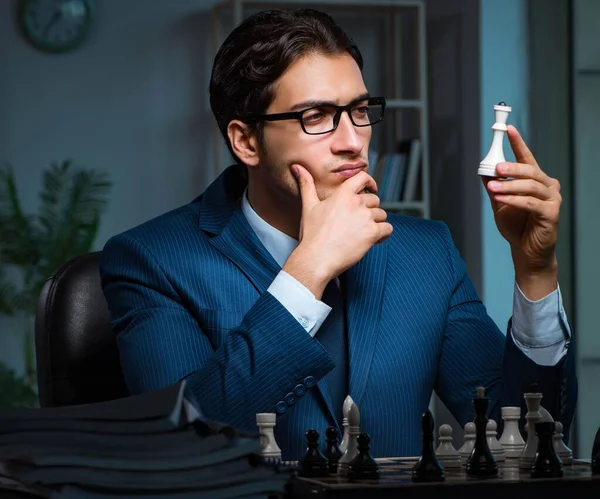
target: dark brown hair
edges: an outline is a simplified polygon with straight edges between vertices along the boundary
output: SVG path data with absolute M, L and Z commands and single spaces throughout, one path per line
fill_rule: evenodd
M 362 55 L 354 42 L 335 22 L 328 14 L 312 9 L 299 9 L 290 11 L 270 10 L 258 13 L 247 18 L 231 32 L 220 48 L 215 58 L 210 81 L 210 103 L 219 128 L 233 157 L 241 164 L 233 151 L 227 135 L 227 127 L 231 120 L 264 113 L 274 98 L 274 84 L 290 65 L 303 56 L 311 53 L 338 54 L 345 52 L 352 56 L 362 71 L 363 67 Z M 261 143 L 263 123 L 248 124 L 249 129 L 256 132 Z

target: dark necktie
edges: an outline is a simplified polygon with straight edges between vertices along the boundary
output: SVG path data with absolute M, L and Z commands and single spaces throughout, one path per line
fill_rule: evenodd
M 347 335 L 345 321 L 345 311 L 341 293 L 335 279 L 328 283 L 323 294 L 322 301 L 332 308 L 330 313 L 317 332 L 316 339 L 320 342 L 330 355 L 335 363 L 334 369 L 327 374 L 324 379 L 329 391 L 336 420 L 341 421 L 343 401 L 348 394 L 348 358 Z

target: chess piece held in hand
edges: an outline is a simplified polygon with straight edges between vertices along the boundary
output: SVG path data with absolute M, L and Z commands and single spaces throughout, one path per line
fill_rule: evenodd
M 439 482 L 445 480 L 445 470 L 438 460 L 434 450 L 434 420 L 431 413 L 428 409 L 422 416 L 422 440 L 423 446 L 421 455 L 412 470 L 412 482 Z
M 505 161 L 503 146 L 504 136 L 507 130 L 506 122 L 509 114 L 513 109 L 503 102 L 499 102 L 494 108 L 495 116 L 495 122 L 492 127 L 493 133 L 492 143 L 489 151 L 485 158 L 480 162 L 478 174 L 482 176 L 499 177 L 496 171 L 496 165 Z
M 299 461 L 299 476 L 306 477 L 325 477 L 329 476 L 329 464 L 327 459 L 319 450 L 319 434 L 315 429 L 311 429 L 306 432 L 307 449 L 304 456 Z
M 487 419 L 486 415 L 489 403 L 489 398 L 485 397 L 485 391 L 484 387 L 477 387 L 477 396 L 472 401 L 476 416 L 474 421 L 476 428 L 476 438 L 474 447 L 467 461 L 466 473 L 471 476 L 484 477 L 490 477 L 497 476 L 498 470 L 496 461 L 489 448 L 486 437 Z
M 361 480 L 368 479 L 375 480 L 379 478 L 379 466 L 370 454 L 370 436 L 366 433 L 360 433 L 357 438 L 358 454 L 348 465 L 348 478 L 351 480 Z
M 540 422 L 535 425 L 535 429 L 538 439 L 537 451 L 533 460 L 530 474 L 532 478 L 557 478 L 563 476 L 563 469 L 562 462 L 554 447 L 554 438 L 555 426 L 553 421 L 549 422 Z

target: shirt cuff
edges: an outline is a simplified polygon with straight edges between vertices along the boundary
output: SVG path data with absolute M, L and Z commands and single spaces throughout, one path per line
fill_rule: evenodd
M 331 311 L 331 307 L 316 299 L 314 295 L 303 285 L 285 271 L 281 270 L 271 284 L 267 290 L 270 293 L 279 301 L 311 336 L 314 336 Z
M 512 325 L 511 332 L 516 345 L 535 362 L 542 365 L 555 365 L 566 353 L 571 332 L 563 305 L 559 285 L 555 291 L 538 300 L 532 301 L 526 298 L 515 281 Z

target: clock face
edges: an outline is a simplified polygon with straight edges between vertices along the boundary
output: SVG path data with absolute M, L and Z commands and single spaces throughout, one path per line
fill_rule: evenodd
M 19 18 L 21 26 L 25 35 L 34 46 L 41 50 L 48 52 L 64 52 L 72 50 L 81 44 L 88 34 L 91 24 L 91 6 L 89 0 L 22 0 L 19 12 Z

